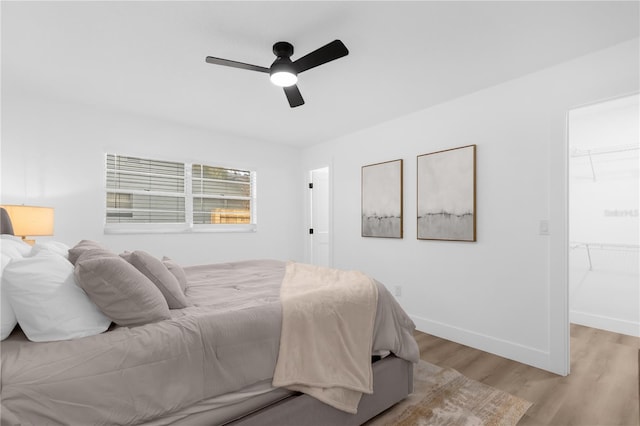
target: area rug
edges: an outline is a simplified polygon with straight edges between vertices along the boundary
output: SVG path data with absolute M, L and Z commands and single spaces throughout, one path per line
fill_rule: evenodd
M 515 426 L 532 404 L 515 396 L 468 378 L 455 370 L 448 368 L 442 368 L 421 360 L 414 368 L 414 392 L 408 398 L 368 422 L 365 426 L 459 426 L 495 426 Z

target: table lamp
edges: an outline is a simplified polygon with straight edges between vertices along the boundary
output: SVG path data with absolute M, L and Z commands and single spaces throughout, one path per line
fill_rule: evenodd
M 14 231 L 14 235 L 19 236 L 27 243 L 33 245 L 35 240 L 26 239 L 27 236 L 49 236 L 53 235 L 54 227 L 54 209 L 50 207 L 43 207 L 20 205 L 2 205 L 9 215 Z

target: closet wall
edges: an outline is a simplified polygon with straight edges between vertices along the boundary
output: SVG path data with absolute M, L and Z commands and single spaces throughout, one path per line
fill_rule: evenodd
M 570 175 L 570 317 L 572 322 L 625 334 L 640 336 L 639 226 L 638 208 L 639 200 L 639 144 L 638 95 L 633 95 L 572 110 L 569 115 Z

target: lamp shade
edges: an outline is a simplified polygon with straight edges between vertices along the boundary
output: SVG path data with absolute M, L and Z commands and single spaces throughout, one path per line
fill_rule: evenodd
M 23 237 L 30 236 L 48 236 L 53 235 L 54 227 L 54 209 L 49 207 L 42 207 L 19 205 L 1 205 L 6 210 L 10 217 L 15 235 Z

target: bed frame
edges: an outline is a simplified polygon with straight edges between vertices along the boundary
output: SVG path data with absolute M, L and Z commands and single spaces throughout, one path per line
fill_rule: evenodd
M 3 234 L 14 235 L 14 232 L 11 220 L 9 216 L 7 211 L 3 208 L 0 207 L 0 234 Z
M 266 395 L 255 397 L 248 401 L 243 410 L 237 408 L 227 412 L 218 410 L 200 411 L 173 421 L 170 425 L 177 426 L 213 425 L 236 426 L 351 426 L 361 425 L 401 401 L 413 392 L 413 363 L 391 355 L 373 363 L 374 386 L 373 393 L 363 395 L 359 405 L 357 414 L 351 414 L 341 411 L 305 394 L 275 391 L 279 393 L 275 399 Z M 151 420 L 152 425 L 158 424 Z
M 413 364 L 394 356 L 390 356 L 373 363 L 374 383 L 374 394 L 363 395 L 359 405 L 357 414 L 353 415 L 336 409 L 304 394 L 292 396 L 239 419 L 227 424 L 231 426 L 317 426 L 336 425 L 353 426 L 360 425 L 384 411 L 405 398 L 413 391 Z

